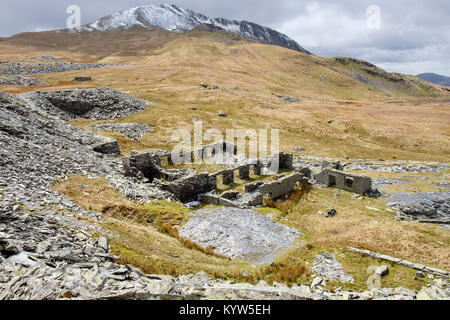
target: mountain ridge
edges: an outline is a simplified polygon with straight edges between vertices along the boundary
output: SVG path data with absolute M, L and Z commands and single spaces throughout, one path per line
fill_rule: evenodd
M 426 81 L 436 84 L 446 86 L 450 86 L 450 77 L 449 77 L 434 73 L 422 73 L 415 76 Z
M 92 30 L 107 31 L 122 28 L 129 28 L 135 26 L 140 26 L 146 28 L 157 27 L 168 31 L 181 33 L 192 30 L 202 24 L 211 25 L 224 30 L 238 33 L 258 42 L 280 46 L 308 54 L 311 53 L 300 46 L 297 42 L 286 35 L 275 30 L 252 22 L 246 21 L 231 20 L 223 18 L 211 18 L 207 16 L 189 9 L 182 8 L 173 4 L 161 4 L 157 5 L 138 6 L 102 17 L 98 20 L 92 23 L 82 26 L 80 30 L 85 31 L 94 31 Z

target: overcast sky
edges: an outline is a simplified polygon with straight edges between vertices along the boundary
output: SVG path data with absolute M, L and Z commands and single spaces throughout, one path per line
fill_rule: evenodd
M 0 36 L 9 36 L 20 32 L 59 29 L 64 28 L 68 15 L 65 11 L 70 4 L 80 5 L 82 13 L 82 24 L 92 22 L 105 15 L 139 5 L 166 3 L 173 3 L 213 17 L 222 17 L 231 19 L 252 21 L 272 28 L 287 34 L 305 48 L 315 54 L 328 57 L 337 56 L 347 56 L 360 58 L 373 63 L 387 70 L 411 74 L 433 72 L 450 76 L 450 0 L 368 0 L 248 0 L 174 0 L 170 2 L 146 0 L 0 0 Z M 371 4 L 380 7 L 381 19 L 380 29 L 367 28 L 367 9 Z M 375 16 L 370 14 L 372 22 Z

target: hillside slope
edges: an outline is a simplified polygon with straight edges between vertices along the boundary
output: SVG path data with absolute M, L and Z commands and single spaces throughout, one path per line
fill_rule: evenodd
M 16 55 L 34 49 L 57 53 L 71 53 L 65 57 L 72 60 L 73 55 L 78 54 L 74 62 L 137 61 L 138 57 L 155 54 L 160 54 L 186 45 L 185 51 L 194 44 L 211 43 L 211 47 L 216 46 L 217 51 L 201 52 L 202 45 L 199 46 L 200 52 L 191 49 L 192 61 L 197 58 L 202 59 L 209 56 L 215 58 L 226 59 L 237 64 L 244 64 L 232 56 L 239 50 L 245 51 L 249 48 L 261 57 L 265 56 L 267 67 L 261 64 L 261 70 L 274 68 L 282 73 L 293 74 L 300 70 L 302 74 L 295 77 L 306 80 L 305 85 L 320 93 L 326 90 L 329 94 L 338 98 L 348 98 L 352 99 L 374 93 L 389 96 L 391 91 L 395 94 L 418 96 L 438 96 L 446 91 L 418 78 L 396 73 L 389 73 L 371 64 L 361 60 L 341 57 L 331 59 L 295 52 L 290 52 L 285 49 L 254 44 L 248 38 L 237 33 L 214 29 L 210 26 L 200 25 L 192 30 L 184 33 L 169 32 L 158 28 L 145 28 L 137 26 L 113 31 L 87 31 L 74 33 L 66 30 L 52 31 L 33 33 L 23 33 L 7 38 L 0 38 L 0 47 L 4 47 L 0 55 L 0 59 L 8 61 L 14 61 Z M 225 44 L 224 51 L 220 53 L 219 43 Z M 349 93 L 355 90 L 361 91 L 355 97 Z M 29 56 L 28 60 L 34 60 L 35 56 Z M 241 54 L 239 58 L 247 58 Z M 251 58 L 245 64 L 252 62 Z
M 301 146 L 307 150 L 303 154 L 360 158 L 391 158 L 441 160 L 447 159 L 450 153 L 448 121 L 450 117 L 446 103 L 450 100 L 450 92 L 441 87 L 410 76 L 388 73 L 360 60 L 336 58 L 330 59 L 306 54 L 275 46 L 270 46 L 250 41 L 241 35 L 224 31 L 205 32 L 202 27 L 183 33 L 174 33 L 158 29 L 147 29 L 136 27 L 125 30 L 83 32 L 75 34 L 61 32 L 49 32 L 22 34 L 0 41 L 0 61 L 36 61 L 39 54 L 60 57 L 65 61 L 82 62 L 117 63 L 121 65 L 95 69 L 42 75 L 38 77 L 50 85 L 38 88 L 44 90 L 108 86 L 153 102 L 152 108 L 143 113 L 119 120 L 125 122 L 144 122 L 155 129 L 137 144 L 118 135 L 123 152 L 154 147 L 169 149 L 173 144 L 170 140 L 172 129 L 193 127 L 193 119 L 202 119 L 205 128 L 279 128 L 281 133 L 281 148 L 290 152 L 293 146 Z M 0 90 L 16 93 L 38 89 L 16 86 L 1 86 Z M 73 76 L 92 76 L 92 81 L 81 83 L 72 82 Z M 80 120 L 72 124 L 88 129 L 92 123 Z M 276 96 L 272 93 L 296 98 L 301 101 L 290 102 Z M 218 86 L 217 90 L 203 89 L 201 83 Z M 218 110 L 224 110 L 229 117 L 217 117 Z

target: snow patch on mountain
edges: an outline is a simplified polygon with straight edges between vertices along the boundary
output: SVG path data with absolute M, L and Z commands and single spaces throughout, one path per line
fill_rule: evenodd
M 136 7 L 109 15 L 102 18 L 95 22 L 82 27 L 83 31 L 91 31 L 96 30 L 105 31 L 138 26 L 147 28 L 156 27 L 173 32 L 185 32 L 193 29 L 202 24 L 209 24 L 227 31 L 239 33 L 249 38 L 263 43 L 276 45 L 288 48 L 305 53 L 309 53 L 296 42 L 292 39 L 285 35 L 272 29 L 247 21 L 242 21 L 230 20 L 223 18 L 211 18 L 191 10 L 179 7 L 175 5 L 149 5 Z

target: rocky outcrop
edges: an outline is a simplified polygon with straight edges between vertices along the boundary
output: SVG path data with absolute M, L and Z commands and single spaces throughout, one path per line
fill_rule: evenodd
M 144 110 L 148 102 L 133 97 L 111 88 L 105 87 L 91 89 L 74 89 L 58 91 L 35 92 L 27 93 L 23 96 L 27 101 L 37 109 L 60 119 L 67 120 L 78 118 L 85 118 L 97 120 L 103 120 L 121 118 Z
M 299 99 L 287 96 L 274 93 L 271 94 L 276 97 L 284 100 L 289 103 L 301 102 L 300 101 L 302 100 L 299 100 Z

